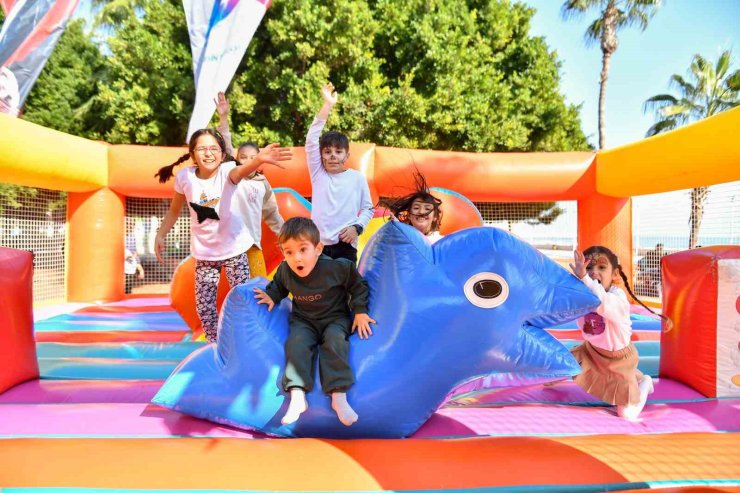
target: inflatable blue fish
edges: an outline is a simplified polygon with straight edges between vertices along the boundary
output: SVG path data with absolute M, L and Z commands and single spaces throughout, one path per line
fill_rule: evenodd
M 542 329 L 577 318 L 595 309 L 599 302 L 579 280 L 526 243 L 497 228 L 472 228 L 451 234 L 430 246 L 416 229 L 394 221 L 383 226 L 366 245 L 358 268 L 370 285 L 369 313 L 377 322 L 368 341 L 352 336 L 350 359 L 357 383 L 348 391 L 348 400 L 360 417 L 350 428 L 341 424 L 330 406 L 330 398 L 322 393 L 319 385 L 307 395 L 309 409 L 291 426 L 279 423 L 287 408 L 287 397 L 280 387 L 291 303 L 286 299 L 271 312 L 255 301 L 252 288 L 266 286 L 265 279 L 256 279 L 231 291 L 223 308 L 218 344 L 200 348 L 181 363 L 153 399 L 154 403 L 198 417 L 279 436 L 348 438 L 371 437 L 405 437 L 414 433 L 456 389 L 518 384 L 579 374 L 579 366 L 562 344 Z

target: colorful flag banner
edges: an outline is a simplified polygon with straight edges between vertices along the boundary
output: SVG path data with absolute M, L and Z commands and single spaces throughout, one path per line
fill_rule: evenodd
M 234 75 L 255 32 L 272 0 L 183 0 L 190 38 L 196 93 L 195 103 L 188 130 L 188 139 L 197 130 L 207 126 L 216 108 L 214 100 L 218 92 L 225 91 Z
M 0 32 L 0 112 L 17 115 L 22 107 L 27 96 L 52 52 L 68 21 L 78 4 L 78 0 L 3 0 L 2 9 L 11 8 Z
M 4 14 L 7 16 L 12 7 L 15 2 L 15 0 L 0 0 L 0 6 L 2 9 Z

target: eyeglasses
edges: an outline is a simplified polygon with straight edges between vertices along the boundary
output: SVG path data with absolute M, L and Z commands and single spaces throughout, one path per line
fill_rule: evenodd
M 209 152 L 213 154 L 221 153 L 222 151 L 220 147 L 216 146 L 213 146 L 209 147 L 199 147 L 195 148 L 195 151 L 200 154 L 205 154 Z

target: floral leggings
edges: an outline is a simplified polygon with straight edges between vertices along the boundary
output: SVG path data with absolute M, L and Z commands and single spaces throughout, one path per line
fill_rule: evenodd
M 225 270 L 227 279 L 231 287 L 245 283 L 250 277 L 250 271 L 246 253 L 241 254 L 224 260 L 214 261 L 196 260 L 195 277 L 195 289 L 196 309 L 208 342 L 216 342 L 218 331 L 217 291 L 222 266 Z

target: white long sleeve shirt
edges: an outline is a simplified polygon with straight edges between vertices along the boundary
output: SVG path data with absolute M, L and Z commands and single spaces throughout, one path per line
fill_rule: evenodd
M 357 223 L 365 229 L 373 215 L 373 205 L 366 179 L 359 171 L 347 169 L 340 173 L 332 174 L 327 172 L 322 164 L 319 143 L 320 136 L 326 121 L 315 117 L 307 133 L 305 147 L 312 188 L 312 219 L 319 229 L 321 241 L 326 245 L 332 245 L 338 243 L 341 230 Z M 357 239 L 351 245 L 357 248 Z
M 612 351 L 618 351 L 630 345 L 632 330 L 630 315 L 630 304 L 624 291 L 613 283 L 607 293 L 600 283 L 586 275 L 581 280 L 601 302 L 596 311 L 578 319 L 577 323 L 585 339 L 597 348 Z

